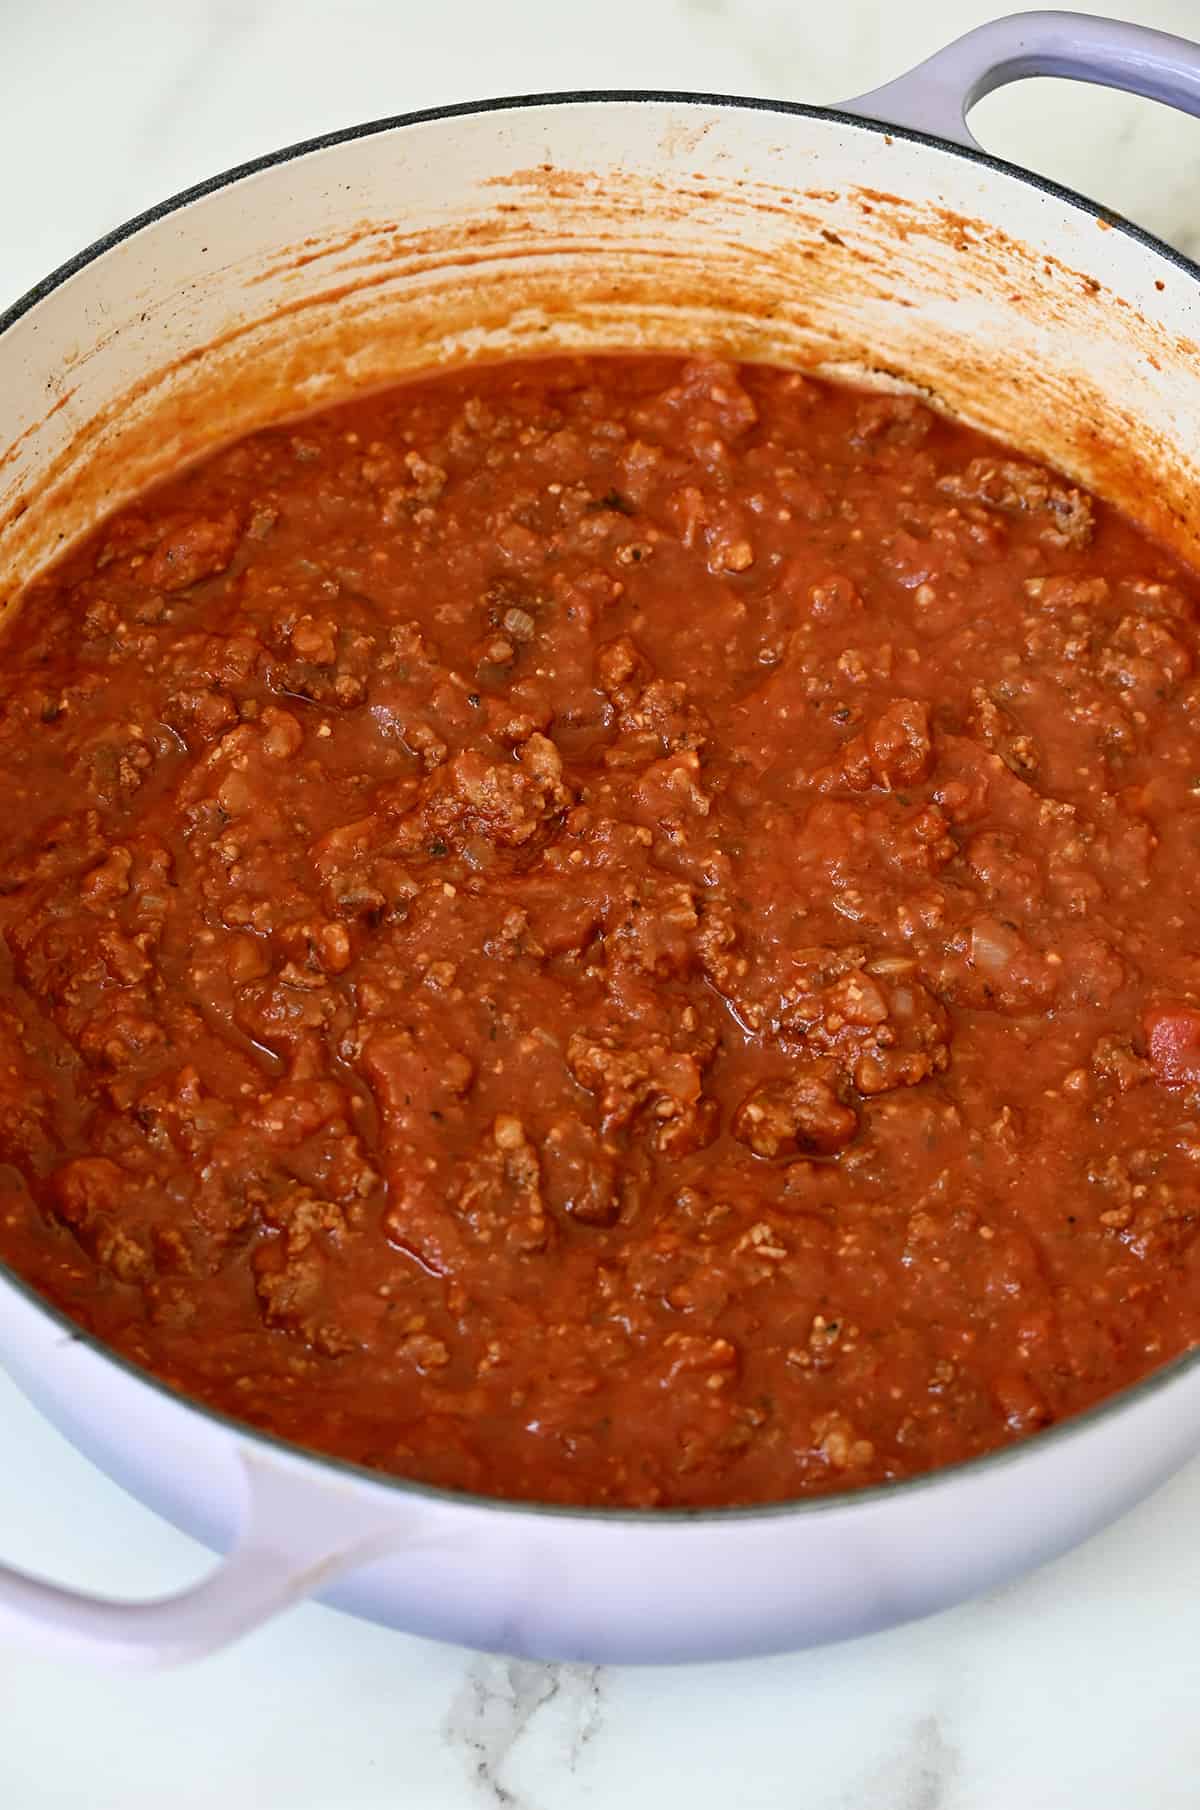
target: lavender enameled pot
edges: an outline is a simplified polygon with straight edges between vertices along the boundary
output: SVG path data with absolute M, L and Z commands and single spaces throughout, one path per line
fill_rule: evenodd
M 1200 419 L 1200 270 L 1092 204 L 981 154 L 963 120 L 973 101 L 1006 80 L 1055 73 L 1138 91 L 1200 114 L 1200 48 L 1157 32 L 1066 13 L 1029 13 L 981 27 L 893 84 L 836 110 L 652 93 L 531 97 L 383 122 L 292 149 L 212 181 L 136 221 L 47 279 L 0 321 L 0 606 L 53 551 L 169 466 L 237 433 L 439 363 L 537 350 L 696 346 L 903 385 L 1106 491 L 1186 556 L 1200 553 L 1195 423 Z M 0 1627 L 107 1663 L 163 1664 L 207 1652 L 308 1594 L 397 1628 L 520 1656 L 597 1661 L 712 1659 L 798 1647 L 900 1623 L 992 1587 L 1076 1543 L 1130 1507 L 1200 1448 L 1200 1354 L 1183 1359 L 1089 1414 L 1001 1453 L 915 1481 L 789 1506 L 705 1513 L 593 1512 L 517 1506 L 417 1487 L 308 1455 L 190 1404 L 80 1336 L 15 1278 L 0 1272 L 0 1359 L 35 1403 L 86 1454 L 137 1497 L 225 1556 L 197 1587 L 166 1601 L 115 1604 L 0 1568 Z

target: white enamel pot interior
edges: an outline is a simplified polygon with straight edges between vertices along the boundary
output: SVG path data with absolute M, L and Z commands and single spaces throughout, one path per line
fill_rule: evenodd
M 169 467 L 238 433 L 439 364 L 563 349 L 703 349 L 905 385 L 1104 491 L 1184 555 L 1200 556 L 1196 422 L 1200 417 L 1200 271 L 1094 206 L 977 152 L 962 117 L 981 92 L 1015 76 L 1057 72 L 1134 88 L 1200 112 L 1200 50 L 1174 38 L 1075 14 L 1024 14 L 974 32 L 903 80 L 839 111 L 675 95 L 548 97 L 454 109 L 351 131 L 220 178 L 144 217 L 48 279 L 0 323 L 0 607 L 60 547 Z M 604 1662 L 719 1658 L 810 1645 L 914 1618 L 994 1585 L 1081 1540 L 1148 1492 L 1200 1447 L 1200 1362 L 1187 1357 L 1119 1398 L 1022 1446 L 919 1480 L 793 1506 L 699 1514 L 564 1511 L 495 1503 L 390 1481 L 301 1453 L 189 1404 L 77 1334 L 14 1278 L 0 1276 L 0 1358 L 37 1405 L 94 1461 L 152 1507 L 229 1558 L 185 1596 L 143 1605 L 94 1599 L 0 1567 L 0 1623 L 42 1643 L 126 1664 L 162 1664 L 207 1651 L 308 1593 L 398 1628 L 518 1655 Z

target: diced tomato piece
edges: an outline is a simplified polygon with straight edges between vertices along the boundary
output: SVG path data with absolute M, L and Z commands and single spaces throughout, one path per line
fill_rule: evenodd
M 1143 1015 L 1143 1023 L 1150 1056 L 1158 1079 L 1169 1085 L 1200 1085 L 1200 1009 L 1182 1005 L 1169 1004 L 1148 1008 Z

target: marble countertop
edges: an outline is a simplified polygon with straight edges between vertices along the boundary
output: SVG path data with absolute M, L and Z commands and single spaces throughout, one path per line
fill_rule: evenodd
M 383 1632 L 316 1607 L 302 1608 L 192 1671 L 146 1678 L 99 1675 L 0 1646 L 0 1804 L 9 1810 L 85 1805 L 92 1810 L 447 1810 L 557 1810 L 614 1805 L 634 1810 L 998 1810 L 1183 1810 L 1197 1804 L 1200 1583 L 1200 1462 L 1113 1530 L 1027 1580 L 922 1625 L 823 1651 L 759 1662 L 653 1672 L 528 1664 L 485 1658 Z M 435 8 L 400 0 L 91 0 L 48 0 L 41 7 L 4 7 L 0 87 L 0 156 L 4 168 L 0 308 L 87 241 L 171 192 L 259 152 L 342 125 L 447 101 L 554 88 L 648 86 L 836 100 L 873 86 L 996 9 L 970 0 L 916 0 L 887 7 L 844 0 L 835 13 L 787 0 L 611 0 L 585 11 L 550 0 L 440 0 Z M 205 1570 L 206 1556 L 100 1478 L 0 1379 L 0 1553 L 67 1581 L 130 1596 L 174 1590 Z M 1194 253 L 1200 253 L 1200 123 L 1099 91 L 1029 84 L 983 103 L 974 125 L 991 148 L 1091 192 Z M 1091 7 L 1200 37 L 1196 0 L 1090 1 Z

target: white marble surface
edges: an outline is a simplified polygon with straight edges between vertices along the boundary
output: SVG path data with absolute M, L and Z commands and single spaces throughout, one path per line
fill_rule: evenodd
M 822 1652 L 734 1666 L 648 1672 L 510 1664 L 387 1634 L 315 1607 L 301 1609 L 192 1672 L 140 1679 L 95 1675 L 0 1646 L 0 1807 L 15 1810 L 84 1805 L 94 1810 L 471 1810 L 659 1809 L 685 1803 L 697 1810 L 1179 1810 L 1199 1803 L 1200 1463 L 1115 1529 L 1047 1570 L 992 1597 L 916 1627 Z M 813 6 L 798 0 L 611 0 L 587 9 L 557 0 L 340 0 L 43 0 L 38 7 L 0 0 L 0 307 L 95 235 L 185 184 L 272 147 L 356 121 L 459 98 L 568 87 L 657 86 L 835 100 L 872 86 L 994 9 L 971 0 Z M 200 1573 L 204 1556 L 97 1476 L 0 1380 L 0 1549 L 6 1558 L 117 1595 L 168 1591 Z M 992 148 L 1087 189 L 1192 251 L 1200 252 L 1200 125 L 1120 97 L 1042 83 L 990 99 L 975 124 Z M 1197 0 L 1091 5 L 1200 37 Z

